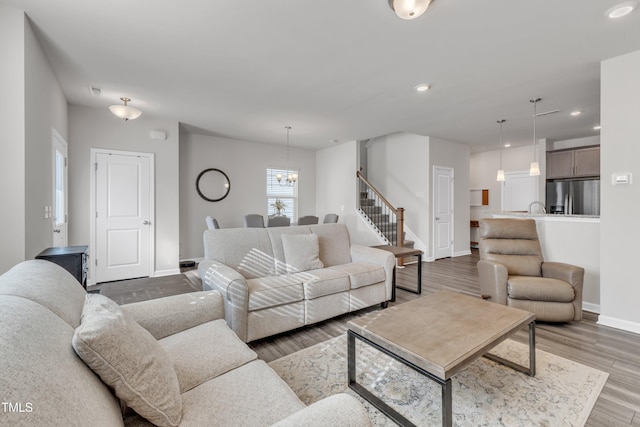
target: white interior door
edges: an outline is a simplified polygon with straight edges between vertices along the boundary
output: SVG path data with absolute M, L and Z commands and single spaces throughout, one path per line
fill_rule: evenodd
M 453 168 L 434 167 L 434 212 L 433 237 L 434 259 L 438 259 L 452 256 L 453 244 Z
M 68 206 L 67 165 L 67 142 L 54 130 L 52 130 L 52 203 L 49 214 L 52 224 L 52 247 L 58 247 L 67 246 L 68 238 L 68 217 L 67 210 Z M 45 217 L 47 214 L 45 207 Z
M 150 155 L 126 154 L 118 153 L 97 153 L 95 159 L 95 207 L 95 243 L 95 283 L 148 276 L 152 275 L 152 224 L 151 220 L 152 202 L 152 160 Z

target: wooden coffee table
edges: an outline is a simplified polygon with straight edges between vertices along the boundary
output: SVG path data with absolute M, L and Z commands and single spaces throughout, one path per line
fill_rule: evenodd
M 426 376 L 442 386 L 442 421 L 445 426 L 452 426 L 452 394 L 451 377 L 478 358 L 483 356 L 530 375 L 535 376 L 535 314 L 526 311 L 501 305 L 463 294 L 447 291 L 438 292 L 385 310 L 377 311 L 348 322 L 348 386 L 400 425 L 412 427 L 412 423 L 356 381 L 356 362 L 355 339 L 359 339 Z M 525 367 L 491 354 L 486 353 L 526 324 L 529 328 L 529 366 Z

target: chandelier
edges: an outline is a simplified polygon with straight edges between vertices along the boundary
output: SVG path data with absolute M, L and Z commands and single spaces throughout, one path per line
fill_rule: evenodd
M 285 126 L 286 132 L 286 154 L 287 160 L 286 167 L 287 165 L 286 176 L 287 174 L 286 180 L 283 181 L 283 173 L 276 173 L 276 179 L 280 186 L 293 187 L 297 181 L 299 175 L 293 171 L 289 171 L 289 133 L 291 129 L 291 126 Z

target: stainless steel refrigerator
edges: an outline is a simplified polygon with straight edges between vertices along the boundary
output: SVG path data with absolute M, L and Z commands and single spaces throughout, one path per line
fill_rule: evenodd
M 546 186 L 546 205 L 548 213 L 559 214 L 590 215 L 600 215 L 600 179 L 592 179 L 590 180 L 582 180 L 560 181 L 548 182 Z

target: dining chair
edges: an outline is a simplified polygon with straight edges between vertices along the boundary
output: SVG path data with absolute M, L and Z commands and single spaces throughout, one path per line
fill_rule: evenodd
M 258 214 L 249 214 L 244 216 L 244 227 L 260 228 L 264 228 L 264 220 L 262 215 Z
M 290 226 L 290 218 L 289 218 L 285 216 L 271 216 L 268 218 L 268 222 L 267 226 L 270 227 L 277 227 Z
M 298 222 L 297 220 L 297 225 L 305 225 L 318 224 L 319 220 L 320 219 L 316 216 L 308 215 L 307 216 L 299 217 Z
M 338 221 L 339 216 L 336 214 L 330 213 L 332 214 L 329 214 L 325 215 L 323 222 L 324 223 L 337 223 Z
M 205 219 L 208 229 L 221 229 L 217 220 L 211 216 L 206 216 Z

